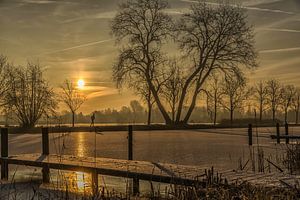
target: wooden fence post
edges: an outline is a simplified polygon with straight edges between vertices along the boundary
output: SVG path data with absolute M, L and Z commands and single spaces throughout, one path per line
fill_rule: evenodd
M 289 136 L 289 126 L 287 122 L 285 124 L 285 135 L 288 136 Z M 286 138 L 286 144 L 289 144 L 289 138 Z
M 8 156 L 8 129 L 6 128 L 1 128 L 1 158 L 5 158 L 9 157 Z M 4 160 L 2 159 L 1 168 L 1 180 L 7 180 L 8 178 L 8 165 L 7 160 Z
M 48 156 L 49 154 L 49 132 L 48 128 L 43 127 L 42 130 L 42 155 L 44 156 Z M 43 179 L 43 183 L 50 183 L 50 170 L 48 165 L 44 165 L 42 169 Z
M 278 122 L 276 125 L 276 132 L 277 140 L 277 144 L 280 144 L 280 126 Z
M 134 126 L 130 125 L 128 127 L 128 160 L 133 160 L 133 127 Z M 132 183 L 132 191 L 133 195 L 138 195 L 139 193 L 139 181 L 138 177 L 134 177 L 136 178 L 133 178 Z
M 248 131 L 248 135 L 249 141 L 248 139 L 249 143 L 249 146 L 252 146 L 253 142 L 252 141 L 252 134 L 253 136 L 252 128 L 252 124 L 249 124 Z
M 128 128 L 128 160 L 133 160 L 133 129 L 132 125 L 129 125 Z

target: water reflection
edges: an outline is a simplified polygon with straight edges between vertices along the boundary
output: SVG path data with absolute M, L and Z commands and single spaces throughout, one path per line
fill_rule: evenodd
M 84 157 L 85 146 L 84 139 L 85 141 L 84 137 L 84 133 L 78 133 L 77 136 L 77 146 L 76 144 L 77 150 L 77 155 L 75 156 Z
M 90 184 L 91 186 L 91 177 L 89 174 L 82 172 L 64 172 L 63 174 L 65 177 L 65 186 L 68 186 L 68 190 L 71 192 L 82 193 L 89 193 L 93 192 L 91 190 Z

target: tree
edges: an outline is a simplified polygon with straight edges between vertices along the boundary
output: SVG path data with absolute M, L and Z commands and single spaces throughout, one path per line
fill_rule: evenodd
M 181 120 L 182 109 L 184 104 L 185 98 L 187 98 L 190 88 L 193 88 L 192 97 L 188 111 L 183 119 L 183 123 L 187 123 L 188 120 L 196 104 L 197 97 L 210 74 L 217 71 L 220 71 L 226 74 L 237 74 L 240 70 L 240 66 L 251 67 L 257 66 L 256 61 L 256 53 L 254 49 L 254 42 L 252 29 L 247 23 L 245 12 L 240 7 L 223 4 L 216 6 L 209 5 L 204 2 L 195 3 L 191 8 L 191 12 L 184 14 L 177 26 L 177 35 L 176 37 L 181 51 L 185 53 L 187 57 L 191 59 L 193 64 L 189 69 L 189 73 L 183 86 L 182 92 L 179 103 L 177 115 L 176 119 L 177 123 Z
M 292 100 L 292 108 L 295 113 L 295 124 L 298 124 L 299 117 L 300 101 L 300 89 L 298 88 L 297 88 L 294 96 Z
M 263 113 L 266 109 L 265 107 L 267 103 L 268 93 L 268 88 L 265 82 L 261 81 L 255 85 L 254 90 L 254 95 L 255 99 L 258 103 L 259 111 L 259 118 L 261 122 L 262 120 Z
M 171 18 L 162 11 L 168 6 L 167 1 L 157 0 L 130 0 L 125 3 L 120 4 L 118 13 L 114 18 L 112 22 L 112 32 L 118 42 L 123 41 L 125 42 L 127 47 L 122 49 L 118 57 L 118 61 L 113 68 L 113 77 L 116 82 L 118 87 L 122 87 L 124 83 L 129 83 L 136 80 L 141 80 L 146 83 L 154 98 L 157 105 L 165 119 L 167 124 L 171 123 L 171 120 L 158 94 L 159 80 L 160 72 L 159 68 L 164 61 L 161 51 L 163 41 L 170 33 Z
M 75 123 L 75 116 L 76 112 L 86 100 L 86 96 L 82 94 L 76 86 L 69 80 L 65 80 L 61 88 L 62 91 L 60 97 L 61 97 L 61 101 L 66 105 L 71 112 L 72 114 L 72 127 L 74 127 Z
M 213 117 L 213 121 L 214 125 L 216 125 L 218 109 L 218 107 L 220 104 L 223 94 L 222 86 L 221 84 L 220 77 L 220 73 L 219 75 L 215 74 L 214 73 L 210 81 L 209 85 L 206 90 L 207 98 L 207 108 L 210 113 L 212 113 Z
M 241 108 L 243 107 L 243 103 L 248 97 L 251 91 L 246 88 L 246 82 L 244 78 L 242 77 L 234 77 L 226 76 L 222 87 L 223 93 L 224 98 L 223 98 L 221 103 L 226 110 L 229 111 L 230 115 L 230 120 L 231 124 L 233 123 L 234 113 L 236 109 Z
M 160 0 L 132 0 L 120 5 L 119 11 L 112 23 L 112 32 L 118 41 L 125 40 L 127 47 L 121 50 L 118 61 L 114 66 L 113 75 L 114 79 L 119 87 L 125 82 L 143 79 L 147 84 L 152 94 L 159 109 L 165 120 L 166 124 L 174 124 L 187 123 L 196 105 L 196 101 L 199 94 L 203 89 L 203 86 L 210 74 L 215 71 L 221 71 L 227 74 L 238 73 L 240 70 L 240 66 L 252 67 L 256 66 L 256 53 L 254 50 L 254 43 L 252 29 L 247 23 L 246 16 L 241 8 L 227 5 L 211 6 L 204 3 L 199 3 L 192 5 L 190 13 L 184 15 L 178 24 L 174 28 L 171 18 L 162 11 L 167 7 L 167 2 Z M 176 42 L 178 42 L 181 52 L 186 53 L 185 57 L 189 65 L 182 67 L 187 74 L 184 80 L 177 105 L 175 121 L 170 117 L 160 95 L 162 91 L 158 89 L 165 80 L 162 77 L 166 78 L 164 69 L 165 59 L 161 50 L 162 45 L 170 34 L 175 37 Z M 182 112 L 189 97 L 191 97 L 186 115 L 182 118 Z
M 292 102 L 296 94 L 296 90 L 294 86 L 292 85 L 286 85 L 288 86 L 284 86 L 281 88 L 282 98 L 282 106 L 284 110 L 284 114 L 285 118 L 284 117 L 286 124 L 288 121 L 288 112 L 291 108 L 292 104 Z
M 48 82 L 43 78 L 43 74 L 40 64 L 28 63 L 26 67 L 10 67 L 7 74 L 8 78 L 8 86 L 9 88 L 6 94 L 6 104 L 17 118 L 19 122 L 22 127 L 27 128 L 34 127 L 35 125 L 42 116 L 43 115 L 49 115 L 49 113 L 54 113 L 54 110 L 57 104 L 56 103 L 55 96 L 53 90 L 49 86 Z
M 282 94 L 281 85 L 278 80 L 272 79 L 267 82 L 268 98 L 268 103 L 270 106 L 272 114 L 272 118 L 274 122 L 276 118 L 276 113 L 282 102 Z

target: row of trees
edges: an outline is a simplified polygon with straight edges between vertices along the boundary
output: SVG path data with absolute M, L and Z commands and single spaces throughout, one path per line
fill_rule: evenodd
M 257 66 L 252 27 L 247 22 L 247 17 L 244 10 L 238 6 L 232 6 L 227 4 L 213 5 L 199 2 L 192 5 L 189 12 L 180 16 L 178 20 L 174 19 L 164 11 L 168 6 L 168 2 L 164 0 L 131 0 L 120 4 L 119 9 L 112 22 L 111 29 L 116 41 L 120 46 L 120 53 L 116 63 L 113 68 L 113 77 L 119 88 L 126 86 L 132 89 L 146 101 L 148 108 L 148 122 L 150 122 L 152 108 L 154 104 L 161 112 L 166 124 L 187 124 L 196 106 L 200 94 L 210 77 L 215 73 L 225 74 L 228 79 L 234 79 L 241 76 L 241 68 L 252 68 Z M 178 46 L 175 58 L 167 55 L 163 50 L 174 43 Z
M 284 121 L 288 122 L 288 112 L 295 112 L 295 123 L 298 124 L 300 101 L 300 89 L 292 85 L 285 85 L 274 79 L 266 81 L 261 81 L 251 86 L 247 86 L 247 82 L 244 77 L 240 77 L 232 79 L 231 77 L 220 78 L 220 76 L 214 75 L 209 81 L 204 91 L 207 99 L 207 110 L 213 121 L 216 125 L 218 109 L 226 109 L 230 115 L 230 121 L 232 122 L 234 118 L 234 114 L 237 110 L 243 113 L 246 108 L 254 110 L 256 116 L 256 110 L 259 114 L 258 119 L 262 122 L 264 114 L 271 113 L 272 120 L 275 121 L 277 117 L 277 112 L 284 113 Z

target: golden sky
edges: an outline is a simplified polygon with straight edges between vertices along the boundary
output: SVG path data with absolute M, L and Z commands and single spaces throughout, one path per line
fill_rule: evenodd
M 119 108 L 123 105 L 128 105 L 130 100 L 138 98 L 126 90 L 119 92 L 111 80 L 111 70 L 116 58 L 118 50 L 111 36 L 109 27 L 111 18 L 115 15 L 118 3 L 123 0 L 0 0 L 0 53 L 8 56 L 14 64 L 25 64 L 27 60 L 40 62 L 46 69 L 46 77 L 54 88 L 58 88 L 61 83 L 67 78 L 73 80 L 84 79 L 86 85 L 84 91 L 88 96 L 88 101 L 82 106 L 81 111 L 88 113 L 98 109 L 112 107 Z M 247 11 L 249 18 L 249 23 L 253 24 L 255 29 L 256 47 L 259 52 L 259 68 L 249 73 L 250 81 L 274 77 L 290 84 L 300 85 L 300 0 L 246 0 L 240 1 Z M 170 8 L 165 11 L 172 15 L 179 15 L 187 10 L 194 1 L 190 0 L 170 0 Z

